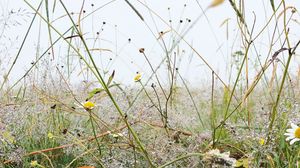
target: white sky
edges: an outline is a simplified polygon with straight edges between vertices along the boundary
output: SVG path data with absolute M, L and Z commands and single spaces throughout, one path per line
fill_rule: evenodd
M 96 11 L 81 22 L 82 30 L 90 48 L 97 48 L 108 49 L 113 52 L 103 51 L 104 52 L 95 51 L 91 52 L 98 66 L 102 70 L 110 72 L 116 71 L 115 80 L 125 84 L 134 84 L 133 77 L 137 71 L 142 72 L 146 77 L 151 74 L 150 68 L 143 56 L 138 52 L 139 48 L 143 47 L 147 56 L 155 68 L 166 54 L 160 44 L 163 44 L 161 40 L 157 40 L 158 32 L 170 30 L 170 25 L 166 25 L 160 18 L 166 21 L 172 20 L 171 27 L 180 33 L 184 32 L 202 12 L 201 8 L 205 9 L 209 5 L 210 1 L 199 0 L 200 7 L 195 0 L 129 0 L 144 17 L 146 22 L 142 22 L 124 0 L 117 0 Z M 233 52 L 241 50 L 241 39 L 236 22 L 236 16 L 228 1 L 220 6 L 207 10 L 206 15 L 209 21 L 203 16 L 184 38 L 202 56 L 221 77 L 224 81 L 228 82 L 229 76 L 229 67 Z M 33 12 L 23 0 L 0 0 L 0 29 L 2 33 L 0 37 L 1 42 L 0 53 L 0 74 L 5 74 L 11 65 L 30 23 L 33 15 L 27 12 Z M 35 21 L 18 60 L 9 78 L 11 83 L 22 77 L 36 57 L 41 55 L 49 45 L 49 39 L 47 26 L 38 16 Z M 199 57 L 182 41 L 174 51 L 179 51 L 177 61 L 180 73 L 189 83 L 195 85 L 204 84 L 211 80 L 211 72 Z M 245 2 L 247 22 L 251 28 L 255 12 L 256 22 L 253 35 L 257 34 L 273 13 L 268 1 L 252 0 Z M 270 39 L 274 29 L 274 18 L 270 25 L 255 42 L 256 52 L 252 46 L 249 56 L 249 62 L 252 76 L 259 70 L 259 66 L 253 66 L 258 63 L 256 51 L 264 62 L 270 47 Z M 40 69 L 48 67 L 52 72 L 56 72 L 55 66 L 58 64 L 66 66 L 61 70 L 67 75 L 66 61 L 68 45 L 64 41 L 60 41 L 54 48 L 54 60 L 50 61 L 51 55 L 46 55 L 44 60 L 40 65 Z M 300 38 L 300 17 L 298 11 L 293 16 L 294 21 L 290 21 L 290 39 L 293 46 Z M 99 7 L 109 2 L 109 0 L 86 0 L 84 6 L 85 16 Z M 79 13 L 82 4 L 82 0 L 63 0 L 70 12 Z M 71 23 L 68 17 L 63 17 L 52 24 L 62 33 L 70 27 Z M 78 57 L 72 56 L 73 63 L 71 68 L 75 69 L 71 76 L 71 81 L 82 80 L 82 76 L 78 77 L 82 67 L 78 64 Z M 53 14 L 50 10 L 50 20 L 52 21 L 64 15 L 65 11 L 58 0 Z M 169 49 L 173 40 L 180 38 L 173 32 L 168 32 L 163 38 Z M 290 0 L 286 2 L 287 6 L 293 6 L 300 9 L 300 1 Z M 296 73 L 299 62 L 298 56 L 293 59 L 292 72 Z M 230 19 L 228 23 L 229 35 L 226 39 L 226 26 L 219 27 L 225 19 Z M 9 15 L 9 11 L 17 11 L 25 9 L 25 15 Z M 166 79 L 166 68 L 162 67 L 159 71 L 160 79 Z M 36 9 L 40 1 L 34 0 L 28 0 Z M 272 53 L 281 48 L 279 40 L 274 46 Z M 150 12 L 143 4 L 147 4 L 150 9 L 160 16 L 159 18 Z M 74 44 L 84 50 L 78 39 L 74 39 Z M 279 20 L 279 32 L 282 31 L 283 20 Z M 40 11 L 46 17 L 45 4 Z M 52 11 L 54 0 L 49 0 L 50 8 Z M 60 36 L 52 31 L 53 40 Z M 10 26 L 3 26 L 6 20 Z M 79 16 L 75 14 L 73 18 L 77 20 Z M 38 43 L 40 47 L 38 54 L 37 49 Z M 11 26 L 19 22 L 21 25 Z M 281 1 L 276 1 L 276 6 Z M 191 19 L 190 23 L 185 19 Z M 279 33 L 276 31 L 276 39 Z M 100 32 L 98 38 L 96 32 Z M 292 14 L 290 9 L 288 15 Z M 130 37 L 131 42 L 127 43 Z M 283 10 L 282 6 L 279 11 Z M 286 58 L 285 56 L 279 58 Z

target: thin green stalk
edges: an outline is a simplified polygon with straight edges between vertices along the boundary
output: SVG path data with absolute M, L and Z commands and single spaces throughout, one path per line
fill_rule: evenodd
M 188 93 L 190 97 L 194 107 L 196 111 L 200 122 L 203 128 L 205 127 L 204 123 L 201 117 L 200 112 L 198 109 L 194 99 L 186 83 L 180 73 L 177 71 L 177 73 L 179 76 L 184 85 L 184 86 Z
M 243 68 L 248 54 L 251 44 L 251 42 L 250 42 L 247 47 L 245 53 L 245 55 L 243 59 L 237 75 L 233 88 L 231 92 L 230 97 L 227 104 L 224 117 L 223 121 L 224 122 L 219 125 L 220 126 L 222 127 L 220 128 L 222 130 L 223 127 L 222 126 L 224 125 L 226 120 L 230 105 L 231 105 L 232 99 L 234 95 L 235 90 L 237 86 L 237 84 L 240 78 L 241 74 Z M 220 135 L 219 133 L 217 140 L 218 141 L 220 137 Z M 212 138 L 215 139 L 215 137 Z
M 167 120 L 165 114 L 163 113 L 163 109 L 162 111 L 160 104 L 159 106 L 156 105 L 148 93 L 144 86 L 141 82 L 142 81 L 138 81 L 142 87 L 146 95 L 153 105 L 159 112 L 161 117 L 161 120 L 164 126 L 165 132 L 166 130 L 167 135 L 169 135 L 169 131 L 167 126 L 166 128 Z M 156 91 L 155 92 L 156 94 Z M 157 96 L 158 98 L 158 95 Z
M 88 111 L 91 125 L 92 127 L 92 129 L 94 136 L 95 139 L 98 147 L 98 151 L 101 158 L 102 153 L 101 151 L 101 147 L 98 139 L 97 136 L 93 121 L 92 113 L 91 109 L 85 109 Z
M 165 111 L 164 117 L 165 115 L 165 126 L 167 129 L 168 125 L 168 104 L 173 92 L 174 80 L 174 78 L 175 74 L 174 76 L 175 69 L 176 59 L 174 59 L 173 68 L 172 67 L 172 61 L 169 55 L 169 53 L 166 46 L 165 41 L 164 42 L 163 37 L 161 37 L 162 41 L 166 54 L 167 61 L 168 65 L 168 72 L 170 72 L 171 79 L 170 79 L 171 81 L 169 91 L 169 93 L 166 99 L 165 105 L 165 109 L 164 113 Z
M 50 26 L 48 24 L 48 34 L 51 46 L 53 47 L 51 49 L 52 53 L 51 51 L 53 61 L 54 59 L 54 49 L 52 44 L 53 42 L 51 32 Z M 45 0 L 46 13 L 47 21 L 50 22 L 49 13 L 49 5 L 48 0 Z
M 283 88 L 285 81 L 288 71 L 288 67 L 289 67 L 292 56 L 293 55 L 292 52 L 289 51 L 289 54 L 286 66 L 284 70 L 283 78 L 282 78 L 279 90 L 277 96 L 276 101 L 272 108 L 271 117 L 271 118 L 268 130 L 269 130 L 268 137 L 272 129 L 275 119 L 277 115 L 277 109 L 280 99 Z
M 144 51 L 139 51 L 142 53 L 150 67 L 152 71 L 152 72 L 154 75 L 157 81 L 159 86 L 160 86 L 160 90 L 161 89 L 163 93 L 165 98 L 167 98 L 167 96 L 164 89 L 163 88 L 158 77 L 156 72 L 153 67 L 151 63 L 147 57 Z
M 67 54 L 68 52 L 67 57 L 67 70 L 68 78 L 69 80 L 71 75 L 71 71 L 70 68 L 71 68 L 70 65 L 71 67 L 70 62 L 70 51 L 71 47 L 69 46 L 68 45 L 68 49 Z M 74 28 L 72 28 L 71 35 L 72 37 L 74 34 Z M 72 39 L 74 38 L 70 38 L 70 43 L 72 43 Z
M 283 75 L 279 89 L 277 96 L 276 101 L 272 108 L 271 116 L 271 120 L 269 125 L 268 140 L 271 132 L 272 131 L 274 122 L 277 115 L 277 107 L 278 107 L 281 95 L 285 81 L 286 78 L 288 74 L 288 70 L 292 57 L 294 54 L 296 50 L 300 43 L 300 39 L 295 46 L 295 47 L 289 49 L 289 54 L 288 58 L 284 71 Z M 287 37 L 287 34 L 286 35 Z
M 139 84 L 143 87 L 142 88 L 144 91 L 146 95 L 151 102 L 154 107 L 162 114 L 160 115 L 163 115 L 162 110 L 159 105 L 159 108 L 154 102 L 147 91 L 143 84 L 140 82 L 142 81 L 138 81 L 138 83 L 141 83 Z
M 162 111 L 161 102 L 159 97 L 160 97 L 158 94 L 157 89 L 156 91 L 155 86 L 153 83 L 151 86 L 153 89 L 156 96 L 158 102 L 158 106 L 160 110 L 161 111 Z
M 291 48 L 288 36 L 287 24 L 286 19 L 286 11 L 284 10 L 284 30 L 288 47 L 289 49 L 289 53 L 287 62 L 285 67 L 284 72 L 279 89 L 277 96 L 276 101 L 272 108 L 270 124 L 269 125 L 267 138 L 268 138 L 267 144 L 270 139 L 270 137 L 269 137 L 272 130 L 275 119 L 277 115 L 277 108 L 279 104 L 280 99 L 283 88 L 287 74 L 288 74 L 288 70 L 291 60 L 292 56 L 294 55 L 296 50 L 300 43 L 300 41 L 294 46 L 296 47 Z M 285 9 L 286 8 L 284 0 L 282 0 L 284 9 Z
M 212 134 L 213 140 L 213 149 L 215 146 L 215 132 L 216 134 L 215 124 L 216 118 L 214 110 L 214 83 L 215 85 L 214 78 L 214 72 L 212 72 L 212 80 L 211 95 L 211 112 L 210 116 L 211 122 L 211 127 L 213 130 Z

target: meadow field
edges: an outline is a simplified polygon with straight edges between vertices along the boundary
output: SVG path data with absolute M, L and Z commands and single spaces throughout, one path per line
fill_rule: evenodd
M 1 5 L 0 19 L 0 167 L 7 168 L 133 168 L 174 168 L 207 168 L 237 167 L 244 168 L 296 168 L 300 167 L 300 23 L 300 1 L 286 0 L 253 1 L 237 0 L 188 1 L 134 0 L 107 0 L 103 1 L 83 0 L 29 0 L 15 1 L 3 0 Z

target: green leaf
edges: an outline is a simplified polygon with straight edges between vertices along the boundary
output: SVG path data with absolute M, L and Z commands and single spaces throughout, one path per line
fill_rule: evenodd
M 90 100 L 92 98 L 97 94 L 101 93 L 102 92 L 106 90 L 102 88 L 96 88 L 94 89 L 88 93 L 88 98 L 87 96 L 86 101 Z M 119 84 L 115 84 L 117 83 L 113 84 L 109 86 L 107 87 L 110 88 L 111 88 L 115 86 L 119 86 Z
M 115 70 L 114 69 L 111 75 L 108 80 L 107 85 L 108 86 L 109 86 L 113 79 L 115 74 Z
M 88 93 L 88 98 L 86 98 L 86 102 L 87 101 L 89 100 L 97 94 L 102 92 L 103 91 L 105 90 L 101 88 L 96 88 L 94 89 Z
M 271 5 L 273 10 L 274 13 L 275 11 L 275 9 L 274 0 L 270 0 Z

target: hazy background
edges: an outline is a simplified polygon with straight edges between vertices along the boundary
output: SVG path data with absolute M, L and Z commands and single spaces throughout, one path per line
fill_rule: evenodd
M 90 48 L 107 49 L 111 51 L 100 51 L 96 50 L 92 52 L 99 68 L 104 72 L 109 72 L 106 76 L 114 70 L 116 71 L 115 80 L 124 84 L 132 85 L 136 71 L 144 73 L 145 78 L 151 75 L 150 68 L 142 54 L 138 53 L 139 48 L 145 48 L 145 53 L 156 68 L 165 56 L 162 40 L 158 39 L 160 31 L 169 31 L 171 27 L 180 33 L 185 32 L 203 12 L 203 10 L 212 2 L 205 0 L 179 0 L 129 0 L 143 16 L 144 22 L 137 16 L 124 0 L 107 1 L 86 0 L 83 8 L 85 12 L 82 16 L 87 16 L 81 23 L 82 32 Z M 230 68 L 234 61 L 232 54 L 237 51 L 244 51 L 234 12 L 228 1 L 220 6 L 207 10 L 205 15 L 203 15 L 184 37 L 187 42 L 203 57 L 225 82 L 229 82 L 229 76 L 236 73 L 236 67 Z M 22 0 L 0 0 L 0 7 L 0 31 L 1 76 L 6 74 L 15 57 L 31 21 L 34 11 Z M 55 76 L 58 67 L 63 74 L 73 82 L 85 80 L 93 80 L 85 74 L 85 67 L 76 55 L 72 56 L 69 73 L 66 66 L 68 46 L 65 41 L 61 40 L 54 47 L 54 54 L 50 50 L 39 63 L 38 69 L 34 68 L 36 76 L 42 75 Z M 22 77 L 31 65 L 50 45 L 47 24 L 37 16 L 24 46 L 13 70 L 9 77 L 10 84 Z M 211 78 L 211 71 L 189 46 L 181 41 L 171 55 L 176 51 L 176 63 L 180 73 L 189 84 L 195 86 L 207 83 Z M 270 24 L 256 41 L 251 49 L 249 56 L 250 73 L 252 77 L 260 70 L 258 55 L 263 63 L 267 57 L 270 46 L 270 39 L 274 30 L 275 18 L 273 18 Z M 261 30 L 272 15 L 272 11 L 269 1 L 253 0 L 246 1 L 246 21 L 253 24 L 255 15 L 254 37 Z M 55 28 L 62 33 L 72 26 L 68 17 L 61 17 L 66 14 L 59 1 L 56 1 L 56 6 L 53 13 L 52 10 L 55 0 L 49 0 L 50 12 L 50 20 Z M 293 46 L 300 38 L 299 11 L 294 14 L 297 19 L 290 21 L 290 36 Z M 70 12 L 74 12 L 73 19 L 77 21 L 82 4 L 82 0 L 63 0 Z M 181 39 L 173 32 L 169 32 L 162 36 L 166 45 L 169 50 L 175 40 Z M 293 57 L 291 73 L 297 73 L 299 69 L 299 55 Z M 158 73 L 161 79 L 167 79 L 166 66 L 162 66 Z M 80 50 L 85 51 L 78 39 L 74 38 L 73 42 Z M 300 8 L 299 1 L 289 0 L 287 4 Z M 274 46 L 271 54 L 280 48 L 280 37 Z M 40 2 L 36 0 L 27 1 L 36 8 Z M 52 30 L 52 40 L 55 41 L 59 36 Z M 41 14 L 46 17 L 44 3 L 40 10 Z M 155 12 L 159 17 L 150 13 L 149 9 Z M 284 60 L 287 56 L 281 55 L 280 59 Z M 278 25 L 282 31 L 282 22 Z M 221 26 L 226 19 L 230 20 Z M 277 71 L 283 71 L 281 66 Z M 69 32 L 65 37 L 70 36 Z

